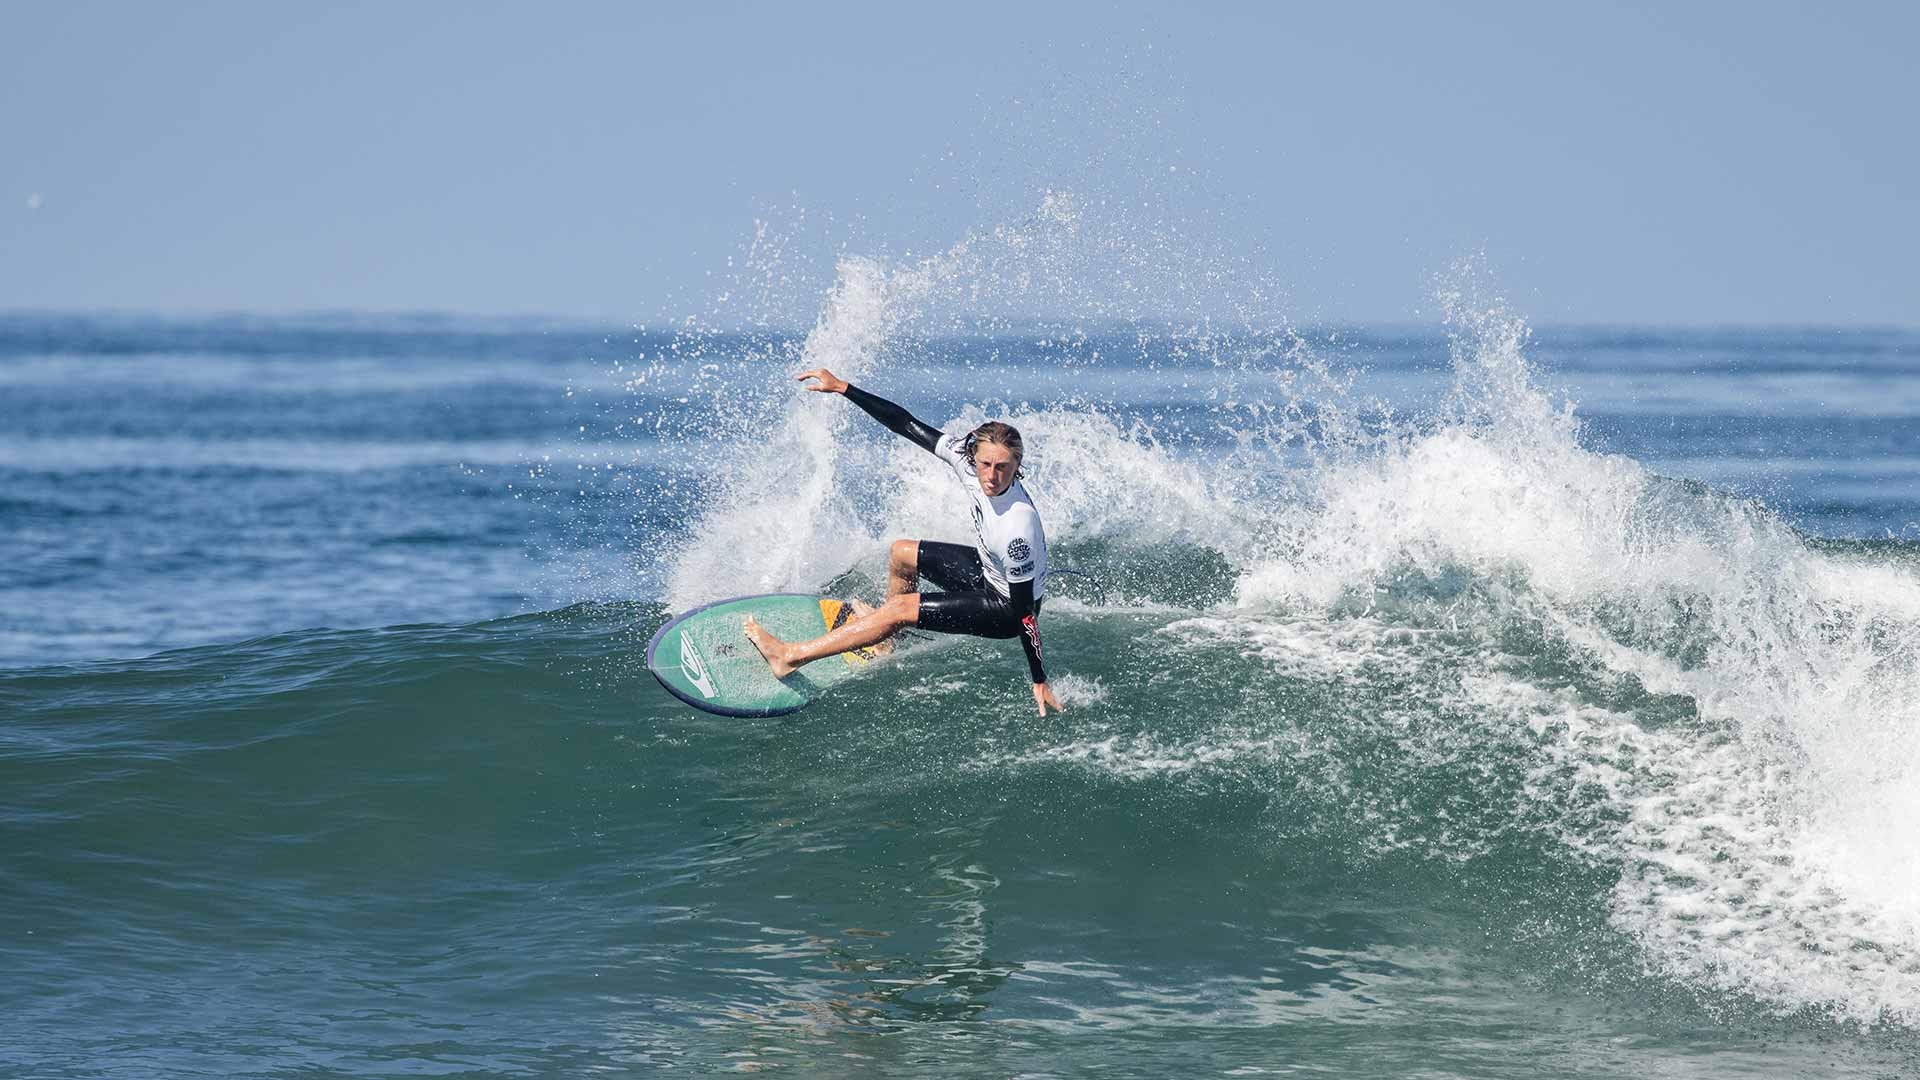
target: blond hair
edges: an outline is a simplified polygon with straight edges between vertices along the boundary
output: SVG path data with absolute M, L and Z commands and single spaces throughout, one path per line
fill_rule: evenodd
M 1022 436 L 1014 426 L 998 421 L 990 421 L 980 425 L 966 436 L 963 446 L 963 454 L 970 466 L 976 465 L 975 456 L 979 444 L 996 444 L 1002 446 L 1011 454 L 1015 468 L 1014 479 L 1022 479 L 1024 474 L 1021 467 L 1024 451 Z

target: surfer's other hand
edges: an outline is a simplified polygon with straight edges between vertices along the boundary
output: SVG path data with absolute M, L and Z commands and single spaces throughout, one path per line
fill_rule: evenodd
M 1046 683 L 1032 683 L 1034 698 L 1038 707 L 1040 716 L 1044 717 L 1047 713 L 1047 709 L 1050 705 L 1057 712 L 1064 712 L 1064 708 L 1054 695 Z
M 845 393 L 848 387 L 848 383 L 832 374 L 828 369 L 820 368 L 807 371 L 795 376 L 798 381 L 813 379 L 819 380 L 818 385 L 809 385 L 805 389 L 816 392 Z

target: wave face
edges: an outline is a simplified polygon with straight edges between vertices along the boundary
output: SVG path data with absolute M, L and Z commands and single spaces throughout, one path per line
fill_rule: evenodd
M 1462 271 L 1431 334 L 1149 324 L 1087 284 L 1079 322 L 993 321 L 1025 274 L 1086 284 L 1090 221 L 1063 195 L 1032 217 L 919 261 L 845 260 L 809 334 L 628 333 L 486 326 L 13 320 L 5 326 L 0 392 L 34 408 L 0 410 L 6 668 L 0 668 L 0 1063 L 36 1075 L 760 1070 L 981 1075 L 1324 1069 L 1362 1075 L 1911 1075 L 1920 1063 L 1920 554 L 1915 543 L 1911 334 L 1531 332 Z M 724 595 L 789 588 L 877 596 L 888 540 L 969 536 L 950 477 L 835 398 L 791 391 L 791 371 L 824 364 L 949 428 L 1000 415 L 1021 426 L 1054 555 L 1046 649 L 1065 714 L 1034 719 L 1018 653 L 1005 642 L 921 639 L 787 721 L 727 721 L 680 707 L 645 674 L 640 649 L 671 612 Z

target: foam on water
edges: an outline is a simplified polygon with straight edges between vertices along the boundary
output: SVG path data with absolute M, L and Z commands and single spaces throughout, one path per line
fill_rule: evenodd
M 680 609 L 749 587 L 768 590 L 812 588 L 861 562 L 876 562 L 887 539 L 905 535 L 970 533 L 951 494 L 952 478 L 922 453 L 900 444 L 876 451 L 869 439 L 848 437 L 850 425 L 867 423 L 844 402 L 783 385 L 752 403 L 774 418 L 740 415 L 725 464 L 713 471 L 711 508 L 672 558 L 668 601 Z M 823 366 L 856 383 L 903 359 L 893 352 L 902 337 L 997 325 L 1037 296 L 1075 301 L 1091 322 L 1138 314 L 1141 284 L 1125 274 L 1170 276 L 1139 243 L 1087 234 L 1082 208 L 1067 194 L 1049 192 L 1031 218 L 970 236 L 938 255 L 895 264 L 844 256 L 812 330 L 784 362 L 789 374 Z M 1100 535 L 1108 531 L 1224 546 L 1244 531 L 1233 510 L 1243 504 L 1222 491 L 1225 473 L 1182 464 L 1147 431 L 1084 408 L 995 410 L 1021 426 L 1032 448 L 1028 481 L 1046 501 L 1049 538 Z M 1097 256 L 1122 254 L 1101 272 L 1125 279 L 1100 294 L 1078 286 Z M 988 414 L 976 405 L 953 417 L 925 417 L 953 431 L 979 423 Z M 854 495 L 860 485 L 884 476 L 889 490 L 877 505 Z M 1181 346 L 1195 355 L 1226 348 L 1227 342 L 1193 335 Z M 981 384 L 981 402 L 1002 398 L 1010 389 L 996 379 Z M 1182 280 L 1174 273 L 1156 288 L 1183 292 Z M 1103 469 L 1083 470 L 1083 461 L 1102 461 Z
M 1149 427 L 1073 403 L 1005 410 L 1028 436 L 1031 483 L 1056 546 L 1105 541 L 1133 551 L 1210 550 L 1233 575 L 1231 604 L 1168 621 L 1170 643 L 1229 648 L 1264 665 L 1274 679 L 1341 681 L 1392 669 L 1421 671 L 1432 696 L 1383 708 L 1374 731 L 1435 767 L 1469 767 L 1471 754 L 1517 754 L 1535 763 L 1510 823 L 1485 817 L 1423 832 L 1391 797 L 1357 809 L 1383 851 L 1421 844 L 1453 861 L 1477 859 L 1507 827 L 1551 827 L 1569 855 L 1619 870 L 1609 917 L 1641 947 L 1649 971 L 1786 1010 L 1819 1009 L 1858 1020 L 1920 1024 L 1920 578 L 1899 565 L 1817 551 L 1762 506 L 1654 474 L 1634 460 L 1588 450 L 1572 406 L 1541 389 L 1526 358 L 1527 326 L 1500 301 L 1477 294 L 1467 269 L 1440 291 L 1452 337 L 1452 392 L 1423 418 L 1371 426 L 1321 360 L 1283 329 L 1249 324 L 1201 348 L 1234 375 L 1214 414 L 1233 435 L 1232 450 L 1209 456 L 1186 452 Z M 848 437 L 854 410 L 829 397 L 794 393 L 774 406 L 777 425 L 738 445 L 713 481 L 722 494 L 671 560 L 669 603 L 681 609 L 728 592 L 816 588 L 851 569 L 877 575 L 885 541 L 896 536 L 969 535 L 950 477 L 916 449 Z M 955 307 L 1032 288 L 1034 270 L 1087 265 L 1061 255 L 1088 226 L 1059 198 L 1026 225 L 994 230 L 932 258 L 896 265 L 848 257 L 792 369 L 825 366 L 855 381 L 884 371 L 900 334 L 930 331 Z M 1305 760 L 1339 788 L 1341 741 L 1241 717 L 1213 732 L 1169 738 L 1151 730 L 1086 730 L 1064 742 L 988 755 L 983 768 L 1078 764 L 1130 779 L 1233 770 L 1252 784 Z M 1560 651 L 1598 678 L 1692 703 L 1692 722 L 1635 713 L 1536 685 L 1499 642 L 1515 632 Z M 953 430 L 987 417 L 1002 393 L 984 384 L 973 407 L 935 421 Z M 1111 703 L 1111 689 L 1063 682 L 1075 704 Z M 1572 795 L 1604 792 L 1600 807 Z
M 1573 741 L 1560 751 L 1590 758 L 1581 782 L 1603 778 L 1625 824 L 1565 838 L 1622 865 L 1614 918 L 1640 942 L 1653 969 L 1790 1008 L 1813 1007 L 1864 1020 L 1920 1021 L 1920 798 L 1920 584 L 1909 570 L 1818 553 L 1764 508 L 1652 475 L 1633 461 L 1584 450 L 1572 415 L 1533 386 L 1524 359 L 1525 325 L 1497 304 L 1466 307 L 1454 296 L 1456 396 L 1436 423 L 1403 431 L 1380 452 L 1323 468 L 1286 553 L 1250 567 L 1238 583 L 1241 606 L 1325 609 L 1389 583 L 1466 578 L 1485 595 L 1440 590 L 1452 617 L 1467 609 L 1489 634 L 1501 623 L 1528 623 L 1648 690 L 1692 699 L 1700 727 L 1649 731 L 1624 718 L 1601 727 L 1562 716 L 1553 729 Z M 1437 619 L 1441 603 L 1415 601 L 1412 617 Z
M 737 440 L 713 487 L 713 496 L 694 536 L 678 550 L 668 584 L 668 602 L 680 610 L 744 590 L 779 591 L 810 588 L 848 567 L 847 552 L 871 550 L 881 539 L 837 482 L 852 464 L 844 433 L 851 421 L 843 401 L 795 390 L 773 426 L 741 421 L 752 437 Z M 852 255 L 839 260 L 835 283 L 796 356 L 789 357 L 787 374 L 824 367 L 853 382 L 873 372 L 889 339 L 924 306 L 936 288 L 955 279 L 971 261 L 975 241 L 971 237 L 945 253 L 899 268 Z
M 1630 716 L 1571 702 L 1518 679 L 1473 679 L 1469 696 L 1491 714 L 1525 722 L 1540 738 L 1541 756 L 1529 773 L 1529 805 L 1547 808 L 1565 804 L 1569 790 L 1586 794 L 1547 822 L 1567 846 L 1590 860 L 1623 869 L 1609 899 L 1612 922 L 1636 939 L 1650 970 L 1760 1000 L 1776 1008 L 1812 1008 L 1865 1022 L 1915 1023 L 1920 992 L 1920 946 L 1885 899 L 1850 891 L 1820 860 L 1806 858 L 1807 825 L 1781 815 L 1802 778 L 1784 764 L 1756 754 L 1727 731 L 1710 729 L 1648 729 Z
M 1013 414 L 1009 419 L 1020 428 L 1034 460 L 1024 483 L 1044 507 L 1049 540 L 1123 535 L 1135 544 L 1184 543 L 1220 549 L 1233 545 L 1237 525 L 1246 523 L 1237 503 L 1220 490 L 1220 479 L 1198 462 L 1180 460 L 1146 436 L 1125 431 L 1116 421 L 1096 413 L 1046 410 Z M 903 444 L 893 449 L 891 465 L 901 479 L 894 498 L 881 517 L 890 535 L 971 535 L 963 504 L 954 497 L 954 476 L 917 449 Z M 945 425 L 951 430 L 966 430 L 988 419 L 986 412 L 970 407 Z

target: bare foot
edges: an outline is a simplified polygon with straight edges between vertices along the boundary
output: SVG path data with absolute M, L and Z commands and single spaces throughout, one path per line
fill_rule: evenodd
M 785 659 L 787 644 L 776 637 L 759 625 L 750 615 L 744 622 L 744 632 L 748 639 L 763 656 L 776 678 L 784 679 L 798 667 Z
M 876 611 L 873 606 L 859 599 L 853 599 L 848 602 L 855 619 L 862 618 Z

